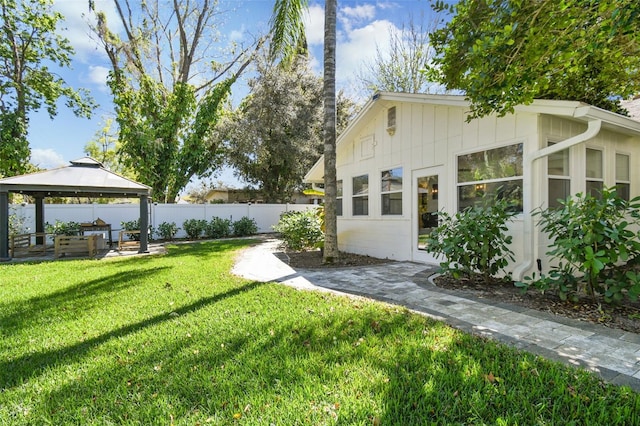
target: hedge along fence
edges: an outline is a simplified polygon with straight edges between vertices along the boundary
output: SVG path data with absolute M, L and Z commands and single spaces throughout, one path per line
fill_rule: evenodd
M 273 226 L 277 224 L 282 213 L 292 211 L 300 211 L 318 207 L 317 205 L 303 204 L 149 204 L 149 223 L 154 229 L 163 222 L 175 222 L 181 229 L 183 221 L 190 219 L 199 219 L 209 221 L 215 217 L 237 221 L 244 217 L 255 220 L 258 228 L 258 233 L 268 233 L 273 232 Z M 121 228 L 120 222 L 134 221 L 139 218 L 139 204 L 45 204 L 44 209 L 45 222 L 52 224 L 57 221 L 86 223 L 93 222 L 99 218 L 111 225 L 114 242 L 118 237 L 118 232 Z M 35 232 L 35 205 L 31 204 L 21 205 L 10 205 L 10 215 L 14 214 L 23 220 L 21 232 Z M 174 237 L 183 238 L 187 236 L 184 230 L 180 229 Z

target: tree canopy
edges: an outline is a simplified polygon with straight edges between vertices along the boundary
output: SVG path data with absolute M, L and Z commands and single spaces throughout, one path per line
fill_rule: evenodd
M 302 180 L 305 174 L 322 153 L 322 80 L 311 72 L 306 57 L 299 55 L 286 67 L 275 65 L 264 57 L 257 62 L 257 77 L 249 81 L 250 94 L 236 111 L 224 121 L 221 129 L 227 142 L 227 155 L 229 163 L 238 171 L 238 175 L 248 182 L 260 186 L 266 202 L 288 202 L 294 190 L 302 188 Z
M 452 13 L 452 18 L 440 29 L 432 33 L 431 40 L 436 53 L 435 65 L 431 70 L 448 89 L 464 91 L 472 103 L 469 119 L 494 113 L 501 115 L 512 111 L 517 104 L 529 104 L 536 98 L 577 100 L 620 113 L 618 99 L 640 92 L 640 32 L 637 27 L 640 20 L 640 3 L 636 0 L 546 0 L 532 1 L 510 0 L 462 0 L 451 6 L 440 0 L 434 2 L 434 8 Z
M 0 5 L 0 175 L 10 176 L 27 172 L 30 153 L 29 144 L 27 138 L 29 113 L 45 107 L 51 119 L 57 114 L 59 98 L 66 99 L 65 104 L 78 116 L 89 117 L 95 105 L 85 89 L 72 89 L 51 67 L 69 68 L 74 51 L 68 40 L 56 33 L 58 24 L 65 20 L 62 15 L 52 9 L 53 0 L 27 0 L 23 1 L 3 0 Z
M 193 176 L 205 177 L 222 162 L 220 148 L 211 137 L 212 131 L 220 116 L 233 84 L 249 62 L 253 46 L 228 53 L 221 50 L 215 22 L 223 14 L 216 1 L 182 2 L 171 0 L 169 8 L 158 0 L 152 0 L 140 3 L 127 0 L 114 0 L 123 30 L 121 34 L 110 31 L 104 12 L 97 12 L 98 22 L 94 29 L 100 39 L 111 62 L 109 85 L 113 94 L 120 134 L 122 160 L 126 166 L 134 168 L 141 182 L 151 186 L 156 200 L 172 203 Z

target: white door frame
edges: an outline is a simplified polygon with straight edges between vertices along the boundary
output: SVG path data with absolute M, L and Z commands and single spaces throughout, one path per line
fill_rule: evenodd
M 420 218 L 418 212 L 418 178 L 428 176 L 438 175 L 438 190 L 439 194 L 438 199 L 438 210 L 442 210 L 443 206 L 443 201 L 447 199 L 445 180 L 444 166 L 440 165 L 426 168 L 416 169 L 412 171 L 411 196 L 411 250 L 412 260 L 416 262 L 425 263 L 439 264 L 441 259 L 437 258 L 432 254 L 427 251 L 418 249 L 418 231 Z

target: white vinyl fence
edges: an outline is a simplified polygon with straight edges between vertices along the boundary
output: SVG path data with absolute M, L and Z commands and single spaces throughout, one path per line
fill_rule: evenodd
M 183 222 L 188 219 L 203 219 L 209 221 L 214 217 L 229 219 L 233 222 L 237 221 L 244 217 L 256 220 L 259 234 L 273 232 L 272 226 L 277 223 L 281 214 L 288 211 L 301 211 L 312 208 L 317 208 L 318 205 L 302 204 L 158 204 L 149 204 L 149 224 L 155 229 L 163 222 L 169 223 L 174 222 L 180 229 L 176 235 L 177 238 L 187 237 L 182 227 Z M 45 222 L 53 225 L 56 221 L 67 222 L 90 223 L 100 219 L 111 225 L 113 241 L 118 241 L 118 231 L 122 229 L 121 222 L 137 220 L 139 216 L 139 204 L 44 204 L 44 211 Z M 35 205 L 31 204 L 10 205 L 9 214 L 14 214 L 23 221 L 22 232 L 35 232 Z

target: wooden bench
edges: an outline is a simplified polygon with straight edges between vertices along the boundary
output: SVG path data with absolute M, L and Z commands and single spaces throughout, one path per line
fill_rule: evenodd
M 32 254 L 42 255 L 46 254 L 47 246 L 46 241 L 48 233 L 26 233 L 24 234 L 20 234 L 12 235 L 10 239 L 10 251 L 11 257 L 17 257 L 20 255 L 34 255 Z M 39 239 L 41 240 L 41 244 L 39 244 Z
M 140 230 L 120 230 L 119 233 L 118 246 L 118 250 L 133 249 L 140 249 L 140 244 L 139 237 L 137 241 L 133 239 L 129 240 L 124 238 L 124 236 L 129 236 L 135 234 L 140 234 Z
M 61 235 L 55 237 L 55 257 L 60 257 L 64 255 L 87 255 L 90 257 L 95 257 L 97 250 L 97 235 L 75 236 L 65 236 Z

